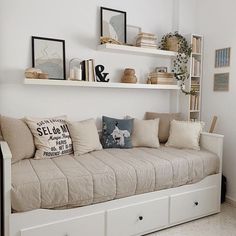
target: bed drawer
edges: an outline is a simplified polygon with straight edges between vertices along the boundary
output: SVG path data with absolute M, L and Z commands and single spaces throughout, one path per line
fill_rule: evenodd
M 63 221 L 59 221 L 54 223 L 43 225 L 22 230 L 21 231 L 21 236 L 86 236 L 104 236 L 105 234 L 105 216 L 104 212 L 100 212 L 102 213 L 98 213 L 84 216 Z
M 142 235 L 145 233 L 151 232 L 153 230 L 160 229 L 168 224 L 168 206 L 169 202 L 168 197 L 164 197 L 156 200 L 145 202 L 124 207 L 110 210 L 107 211 L 107 236 L 125 236 Z
M 189 220 L 203 216 L 207 214 L 216 212 L 218 208 L 219 201 L 218 190 L 216 186 L 212 186 L 212 187 L 202 189 L 185 193 L 180 194 L 172 195 L 170 201 L 170 224 L 174 224 L 183 222 L 184 221 Z

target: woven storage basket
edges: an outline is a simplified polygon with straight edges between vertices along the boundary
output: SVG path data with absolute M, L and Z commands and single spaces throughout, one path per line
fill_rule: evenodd
M 174 36 L 167 39 L 167 47 L 169 51 L 171 51 L 178 52 L 179 48 L 178 42 L 178 38 Z

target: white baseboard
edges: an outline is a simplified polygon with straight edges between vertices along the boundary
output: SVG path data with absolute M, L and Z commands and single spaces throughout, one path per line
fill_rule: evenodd
M 236 199 L 232 198 L 233 197 L 226 196 L 226 202 L 233 206 L 234 207 L 236 207 Z

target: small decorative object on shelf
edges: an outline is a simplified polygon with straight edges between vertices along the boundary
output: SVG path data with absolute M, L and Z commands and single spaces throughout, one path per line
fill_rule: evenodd
M 190 46 L 185 38 L 177 32 L 173 33 L 169 33 L 162 38 L 161 43 L 160 49 L 164 50 L 168 50 L 177 51 L 178 53 L 173 63 L 174 67 L 172 71 L 176 80 L 179 81 L 179 84 L 182 92 L 187 95 L 194 95 L 196 94 L 194 90 L 190 90 L 190 91 L 185 90 L 185 83 L 188 78 L 189 80 L 188 63 L 188 62 L 192 52 L 192 47 Z
M 101 7 L 101 37 L 107 37 L 117 41 L 123 44 L 126 44 L 126 29 L 127 25 L 126 20 L 126 12 L 118 10 Z
M 82 80 L 82 75 L 81 60 L 77 58 L 74 58 L 70 60 L 69 65 L 69 78 L 67 79 L 72 80 L 78 80 L 78 81 Z
M 96 77 L 97 77 L 96 81 L 99 82 L 109 82 L 109 79 L 106 77 L 110 74 L 108 73 L 106 73 L 104 72 L 105 68 L 103 65 L 98 65 L 95 67 Z
M 167 67 L 156 67 L 155 70 L 157 72 L 167 72 Z
M 146 33 L 142 32 L 140 33 L 139 33 L 137 37 L 136 44 L 137 47 L 150 48 L 157 49 L 158 44 L 157 43 L 157 39 L 156 35 L 151 33 Z
M 29 68 L 25 70 L 25 77 L 28 79 L 48 79 L 48 75 L 47 73 L 43 73 L 42 70 L 35 68 Z
M 124 74 L 122 78 L 121 77 L 121 82 L 124 83 L 137 83 L 137 78 L 135 74 L 135 70 L 131 68 L 127 68 L 124 70 Z
M 100 40 L 101 44 L 105 44 L 108 43 L 113 44 L 122 45 L 122 43 L 109 37 L 100 37 Z

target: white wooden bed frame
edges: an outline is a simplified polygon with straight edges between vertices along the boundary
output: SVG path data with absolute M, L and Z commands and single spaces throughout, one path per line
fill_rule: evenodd
M 219 174 L 209 176 L 197 183 L 183 186 L 129 197 L 98 204 L 71 209 L 61 210 L 51 210 L 41 209 L 23 213 L 11 213 L 11 152 L 6 142 L 0 142 L 3 156 L 4 184 L 4 228 L 5 236 L 121 236 L 142 235 L 202 217 L 220 212 L 221 181 L 222 167 L 223 136 L 218 134 L 202 133 L 200 141 L 202 147 L 218 155 L 220 159 L 220 170 Z

